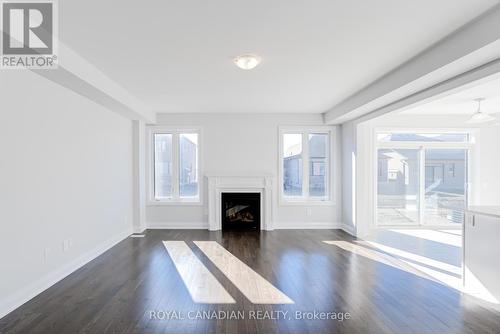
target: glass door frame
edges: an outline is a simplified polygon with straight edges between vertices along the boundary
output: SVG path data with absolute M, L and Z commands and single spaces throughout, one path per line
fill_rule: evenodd
M 471 152 L 474 147 L 474 143 L 473 130 L 455 129 L 439 130 L 430 128 L 426 129 L 389 129 L 377 128 L 374 132 L 374 152 L 373 156 L 374 160 L 374 198 L 373 202 L 375 223 L 375 227 L 380 228 L 386 228 L 395 227 L 399 228 L 412 227 L 450 227 L 446 225 L 427 225 L 425 222 L 425 191 L 426 173 L 425 169 L 426 159 L 425 154 L 427 149 L 462 149 L 466 150 L 466 157 L 465 204 L 467 206 L 469 202 L 471 189 L 470 185 L 471 173 Z M 378 172 L 378 149 L 410 149 L 419 150 L 419 195 L 418 224 L 399 225 L 389 224 L 380 224 L 378 220 L 378 181 L 379 177 Z M 438 134 L 455 133 L 461 133 L 468 134 L 469 138 L 468 142 L 437 142 L 415 141 L 395 141 L 383 142 L 378 140 L 378 133 L 434 133 Z

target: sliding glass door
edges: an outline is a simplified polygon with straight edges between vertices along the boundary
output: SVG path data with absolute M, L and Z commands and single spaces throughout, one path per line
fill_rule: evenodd
M 420 155 L 419 150 L 413 149 L 378 149 L 378 156 L 378 222 L 387 225 L 415 225 L 419 223 L 420 179 L 419 167 L 420 165 Z
M 377 224 L 389 226 L 414 226 L 418 225 L 435 226 L 457 226 L 463 222 L 464 211 L 467 203 L 467 192 L 468 154 L 470 147 L 467 134 L 461 136 L 457 134 L 453 135 L 426 134 L 406 133 L 404 134 L 390 134 L 378 135 L 377 163 L 377 192 L 376 196 Z M 449 142 L 442 138 L 453 140 Z
M 458 224 L 462 223 L 466 202 L 467 166 L 467 150 L 463 149 L 425 149 L 425 193 L 424 224 L 438 226 L 450 224 Z

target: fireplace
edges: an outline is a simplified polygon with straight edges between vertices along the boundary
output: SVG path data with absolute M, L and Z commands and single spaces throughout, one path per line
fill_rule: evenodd
M 222 225 L 225 220 L 225 206 L 223 203 L 222 194 L 241 194 L 245 195 L 254 194 L 250 196 L 259 196 L 260 200 L 253 206 L 258 205 L 260 214 L 257 216 L 258 222 L 252 222 L 257 225 L 259 230 L 273 230 L 272 207 L 273 191 L 275 180 L 273 175 L 262 173 L 226 174 L 208 173 L 206 175 L 208 183 L 208 216 L 209 230 L 214 231 L 222 230 Z M 226 226 L 232 226 L 237 224 L 228 225 Z
M 223 230 L 234 229 L 242 229 L 260 230 L 260 226 L 261 210 L 260 206 L 261 202 L 260 197 L 260 193 L 245 193 L 221 192 L 221 220 Z

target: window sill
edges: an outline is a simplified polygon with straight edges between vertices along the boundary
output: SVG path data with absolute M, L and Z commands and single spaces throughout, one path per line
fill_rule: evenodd
M 199 199 L 195 200 L 172 200 L 152 201 L 148 201 L 147 206 L 202 206 L 203 202 Z

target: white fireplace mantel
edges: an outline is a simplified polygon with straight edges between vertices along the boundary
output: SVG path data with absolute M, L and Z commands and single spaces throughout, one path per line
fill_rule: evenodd
M 210 173 L 206 175 L 208 182 L 208 210 L 209 230 L 215 231 L 222 229 L 221 218 L 221 194 L 224 192 L 253 192 L 260 193 L 261 207 L 261 230 L 272 230 L 272 202 L 273 195 L 272 193 L 275 176 L 270 174 L 259 174 L 251 173 L 247 174 L 215 173 Z

